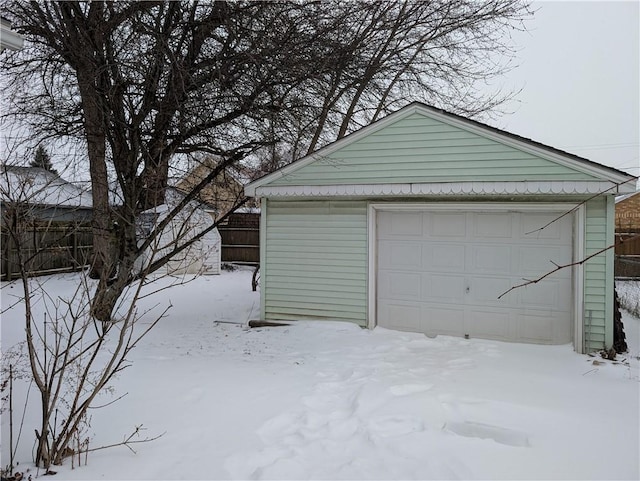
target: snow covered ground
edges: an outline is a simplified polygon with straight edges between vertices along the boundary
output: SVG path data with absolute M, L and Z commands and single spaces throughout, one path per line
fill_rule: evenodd
M 301 322 L 285 327 L 247 329 L 243 324 L 258 317 L 259 294 L 251 292 L 249 270 L 199 278 L 183 286 L 174 286 L 142 302 L 158 311 L 171 302 L 172 309 L 132 356 L 133 366 L 122 373 L 115 385 L 118 395 L 128 393 L 122 400 L 92 412 L 91 447 L 117 442 L 139 425 L 144 425 L 146 437 L 166 433 L 155 441 L 135 446 L 136 454 L 123 447 L 89 453 L 88 465 L 73 469 L 68 459 L 52 480 L 178 479 L 639 479 L 640 320 L 625 313 L 624 320 L 631 352 L 620 356 L 617 363 L 574 353 L 571 346 L 539 346 L 447 337 L 432 338 L 376 328 L 372 332 L 350 324 L 333 322 Z M 20 304 L 2 314 L 2 344 L 4 351 L 21 336 Z M 23 471 L 30 463 L 36 415 L 28 413 L 18 456 Z M 63 295 L 77 285 L 77 273 L 46 278 L 49 289 Z M 20 288 L 2 284 L 2 310 L 13 303 Z M 6 421 L 3 417 L 2 464 L 6 464 Z

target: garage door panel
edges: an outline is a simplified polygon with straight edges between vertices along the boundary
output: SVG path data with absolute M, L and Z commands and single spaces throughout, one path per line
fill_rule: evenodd
M 386 320 L 384 327 L 392 329 L 402 330 L 414 332 L 423 332 L 422 315 L 422 305 L 415 303 L 403 303 L 380 301 L 380 311 Z
M 513 292 L 514 295 L 509 298 L 499 298 L 499 296 L 509 290 L 512 285 L 513 285 L 510 278 L 482 276 L 474 276 L 469 279 L 469 293 L 465 293 L 469 298 L 464 300 L 465 304 L 470 304 L 474 305 L 479 304 L 500 307 L 502 308 L 517 305 L 519 296 L 517 292 Z
M 451 244 L 425 243 L 423 247 L 423 257 L 430 260 L 430 264 L 423 267 L 431 267 L 437 271 L 456 271 L 460 272 L 464 271 L 466 262 L 466 246 L 463 244 Z
M 469 247 L 472 253 L 471 257 L 472 261 L 470 271 L 484 273 L 500 273 L 506 275 L 510 275 L 512 267 L 512 250 L 511 246 L 505 245 L 477 245 L 471 244 Z
M 403 241 L 399 242 L 385 241 L 379 242 L 380 260 L 379 264 L 381 268 L 387 268 L 411 270 L 421 270 L 423 246 L 421 242 L 409 242 Z
M 521 223 L 520 234 L 520 239 L 529 240 L 544 239 L 549 241 L 554 240 L 561 242 L 567 239 L 567 236 L 571 236 L 571 231 L 565 228 L 567 222 L 562 219 L 558 219 L 559 214 L 543 214 L 531 213 L 524 217 Z
M 383 272 L 379 278 L 379 291 L 388 299 L 399 299 L 419 302 L 422 298 L 422 293 L 423 289 L 421 287 L 423 274 L 416 272 Z
M 523 313 L 519 325 L 519 337 L 523 342 L 544 343 L 551 343 L 553 339 L 554 327 L 554 319 L 548 315 L 546 316 L 537 316 L 530 313 Z M 568 338 L 565 342 L 569 342 Z
M 561 284 L 558 280 L 550 279 L 546 279 L 546 282 L 524 286 L 519 290 L 522 306 L 531 309 L 547 309 L 562 310 L 565 299 L 561 299 Z
M 427 275 L 427 282 L 424 283 L 423 287 L 422 300 L 428 302 L 441 302 L 446 301 L 452 303 L 458 302 L 465 293 L 467 281 L 465 275 L 443 274 L 433 274 Z
M 500 239 L 507 240 L 511 240 L 513 236 L 513 216 L 509 213 L 478 213 L 473 215 L 475 228 L 475 239 L 480 240 L 486 238 L 495 240 Z
M 423 332 L 429 336 L 444 335 L 458 336 L 464 329 L 464 309 L 460 307 L 444 306 L 435 305 L 423 308 L 423 324 L 424 328 Z
M 571 263 L 572 259 L 571 249 L 560 246 L 526 246 L 518 249 L 520 269 L 523 273 L 523 277 L 534 275 L 542 275 L 556 268 L 556 265 L 566 265 Z M 571 269 L 565 269 L 551 275 L 567 278 L 571 276 Z
M 423 214 L 420 212 L 393 213 L 389 212 L 382 212 L 383 216 L 391 214 L 389 219 L 379 219 L 379 225 L 383 236 L 397 237 L 398 236 L 406 236 L 421 237 L 423 231 L 422 227 L 423 219 Z
M 429 229 L 427 234 L 434 239 L 451 238 L 455 239 L 466 238 L 467 234 L 467 217 L 466 213 L 432 213 L 430 218 Z
M 467 333 L 472 337 L 493 339 L 500 340 L 511 340 L 514 334 L 515 329 L 511 326 L 509 313 L 499 309 L 491 310 L 473 309 L 475 310 L 467 312 L 467 320 L 466 325 Z
M 512 212 L 402 212 L 382 211 L 378 213 L 377 256 L 377 306 L 378 323 L 384 327 L 419 332 L 460 336 L 468 334 L 474 337 L 537 343 L 569 343 L 572 335 L 572 273 L 570 268 L 553 274 L 539 283 L 511 291 L 498 299 L 513 286 L 546 273 L 554 267 L 549 260 L 568 265 L 572 259 L 572 238 L 573 220 L 568 216 L 538 232 L 532 232 L 557 217 L 554 213 Z
M 532 309 L 538 308 L 551 310 L 567 312 L 567 300 L 571 298 L 572 293 L 571 284 L 563 279 L 551 279 L 547 278 L 544 282 L 529 285 L 519 289 L 523 306 Z

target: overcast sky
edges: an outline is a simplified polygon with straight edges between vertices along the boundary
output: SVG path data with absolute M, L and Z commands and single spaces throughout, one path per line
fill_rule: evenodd
M 514 34 L 514 39 L 520 50 L 517 55 L 519 66 L 502 79 L 506 88 L 523 88 L 515 101 L 506 106 L 513 114 L 504 115 L 489 123 L 499 128 L 613 167 L 625 170 L 634 175 L 640 175 L 640 87 L 639 76 L 640 68 L 639 1 L 598 1 L 537 2 L 532 5 L 536 10 L 534 17 L 528 24 L 528 32 Z

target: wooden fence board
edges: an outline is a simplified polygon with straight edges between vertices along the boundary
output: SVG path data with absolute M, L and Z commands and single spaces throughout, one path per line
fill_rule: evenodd
M 259 226 L 260 214 L 234 213 L 229 218 L 227 222 L 218 226 L 222 241 L 222 247 L 221 258 L 222 262 L 234 262 L 250 264 L 259 264 L 260 258 L 260 243 Z
M 616 255 L 636 255 L 640 256 L 640 232 L 630 233 L 615 233 L 616 242 L 615 251 Z
M 92 247 L 92 235 L 90 226 L 70 223 L 29 226 L 20 233 L 21 254 L 26 270 L 30 276 L 44 275 L 56 272 L 68 272 L 81 269 L 89 263 Z M 17 246 L 14 240 L 4 228 L 1 233 L 2 251 L 0 266 L 0 279 L 5 280 L 11 280 L 20 274 L 20 265 Z

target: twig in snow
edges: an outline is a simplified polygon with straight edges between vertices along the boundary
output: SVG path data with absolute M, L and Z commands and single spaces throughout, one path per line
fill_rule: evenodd
M 134 441 L 133 437 L 139 435 L 143 429 L 143 425 L 139 425 L 141 426 L 136 426 L 133 432 L 121 442 L 89 449 L 86 450 L 86 453 L 92 452 L 96 451 L 120 446 L 124 446 L 131 450 L 135 454 L 137 454 L 135 450 L 130 445 L 135 444 L 150 442 L 158 439 L 166 434 L 166 431 L 154 437 L 135 440 Z

